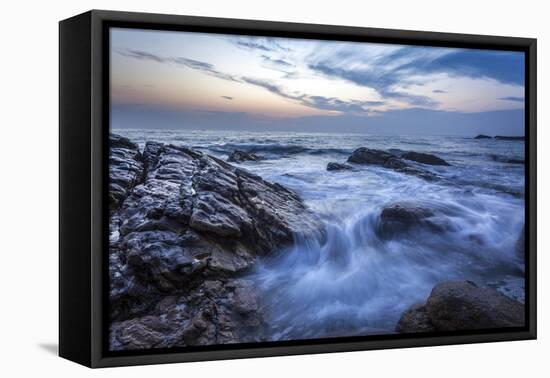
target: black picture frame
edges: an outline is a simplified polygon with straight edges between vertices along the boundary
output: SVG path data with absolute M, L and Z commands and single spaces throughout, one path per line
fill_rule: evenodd
M 335 26 L 152 14 L 93 10 L 60 22 L 59 27 L 59 173 L 59 213 L 59 356 L 90 367 L 101 367 L 303 354 L 518 340 L 535 339 L 537 326 L 536 265 L 536 39 Z M 356 41 L 520 51 L 525 53 L 526 188 L 525 192 L 526 246 L 526 327 L 516 328 L 432 334 L 369 336 L 251 344 L 225 345 L 168 350 L 153 350 L 125 353 L 108 352 L 106 330 L 106 304 L 107 250 L 108 184 L 109 78 L 108 28 L 113 26 L 146 29 L 174 30 L 351 41 Z

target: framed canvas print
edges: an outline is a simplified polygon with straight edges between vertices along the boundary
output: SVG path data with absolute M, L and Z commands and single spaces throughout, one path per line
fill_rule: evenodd
M 92 11 L 60 22 L 60 356 L 91 367 L 98 367 L 527 339 L 536 338 L 536 41 L 531 39 L 101 11 Z

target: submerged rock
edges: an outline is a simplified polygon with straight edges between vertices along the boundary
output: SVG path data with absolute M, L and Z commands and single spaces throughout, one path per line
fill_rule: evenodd
M 524 305 L 507 297 L 493 289 L 479 287 L 471 281 L 449 281 L 436 285 L 424 305 L 414 305 L 403 313 L 396 327 L 396 331 L 403 333 L 469 330 L 511 327 L 522 327 L 525 323 L 524 314 Z
M 473 138 L 476 139 L 494 139 L 490 136 L 484 135 L 482 134 L 480 134 L 475 137 Z
M 444 160 L 436 156 L 431 154 L 414 152 L 411 151 L 404 154 L 401 156 L 405 159 L 418 162 L 424 164 L 431 165 L 450 166 L 450 164 Z
M 228 162 L 235 162 L 254 161 L 258 161 L 263 159 L 259 156 L 253 153 L 249 153 L 239 150 L 234 150 L 229 156 L 227 159 Z
M 376 231 L 379 236 L 387 238 L 399 235 L 407 232 L 414 228 L 424 228 L 437 233 L 445 231 L 445 227 L 432 219 L 435 214 L 429 209 L 407 204 L 396 204 L 383 208 L 379 217 L 379 222 Z
M 347 170 L 351 170 L 354 168 L 349 165 L 333 162 L 329 162 L 327 165 L 327 171 L 334 171 Z
M 120 205 L 111 213 L 110 225 L 111 233 L 116 236 L 110 244 L 111 317 L 115 323 L 112 328 L 112 339 L 119 348 L 139 348 L 145 346 L 167 346 L 242 341 L 239 329 L 243 327 L 243 321 L 259 326 L 261 319 L 249 320 L 243 313 L 256 312 L 255 289 L 239 280 L 242 273 L 253 266 L 257 256 L 269 254 L 291 243 L 295 235 L 300 234 L 307 238 L 316 235 L 321 228 L 319 221 L 306 207 L 298 195 L 278 184 L 269 182 L 256 175 L 201 152 L 188 148 L 149 142 L 141 155 L 136 152 L 126 166 L 136 169 L 136 175 L 141 178 L 137 185 L 118 197 Z M 159 304 L 169 297 L 178 296 L 177 301 L 160 309 Z M 126 144 L 124 153 L 130 156 L 135 147 Z M 175 320 L 167 314 L 173 310 L 182 317 Z M 110 172 L 115 176 L 119 169 Z
M 347 161 L 351 163 L 381 166 L 390 169 L 406 174 L 413 175 L 428 180 L 432 180 L 436 178 L 436 176 L 428 171 L 420 170 L 411 166 L 402 160 L 400 157 L 388 152 L 374 149 L 370 149 L 362 146 L 354 151 Z

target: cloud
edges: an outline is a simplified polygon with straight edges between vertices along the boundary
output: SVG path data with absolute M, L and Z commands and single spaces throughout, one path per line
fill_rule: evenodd
M 170 63 L 190 68 L 196 70 L 202 71 L 207 74 L 229 81 L 238 81 L 237 77 L 216 70 L 212 64 L 182 57 L 166 57 L 139 50 L 133 50 L 129 49 L 127 50 L 119 50 L 118 53 L 124 56 L 141 60 L 149 60 L 161 63 Z
M 247 84 L 262 88 L 274 94 L 292 101 L 296 101 L 306 106 L 322 110 L 358 113 L 366 114 L 371 106 L 377 106 L 383 104 L 383 102 L 377 101 L 363 101 L 353 100 L 347 101 L 332 97 L 317 96 L 306 94 L 292 94 L 280 86 L 270 81 L 252 77 L 232 75 L 218 71 L 212 64 L 183 57 L 165 57 L 138 50 L 123 50 L 118 53 L 128 57 L 143 60 L 149 60 L 161 63 L 168 63 L 180 65 L 225 80 Z M 220 96 L 228 100 L 234 99 L 229 96 Z
M 444 90 L 436 89 L 432 91 L 432 93 L 439 94 L 449 93 L 447 92 L 449 91 Z
M 261 57 L 264 61 L 268 63 L 285 67 L 294 67 L 295 65 L 286 61 L 282 59 L 272 58 L 266 55 L 261 55 Z
M 519 102 L 523 103 L 524 101 L 524 97 L 521 97 L 510 96 L 506 97 L 496 98 L 499 100 L 508 101 Z
M 263 45 L 258 43 L 250 42 L 239 41 L 235 43 L 237 45 L 244 48 L 249 49 L 265 51 L 268 52 L 273 50 Z
M 266 37 L 264 38 L 256 37 L 252 38 L 240 37 L 232 41 L 236 46 L 248 50 L 258 50 L 264 52 L 272 52 L 276 51 L 289 52 L 294 51 L 290 48 L 282 45 L 273 38 Z
M 363 53 L 360 49 L 339 51 L 330 56 L 308 62 L 308 68 L 329 77 L 346 80 L 357 85 L 375 89 L 383 98 L 400 100 L 414 106 L 429 107 L 435 106 L 439 103 L 430 97 L 407 93 L 406 88 L 412 85 L 423 85 L 430 76 L 436 74 L 446 74 L 451 77 L 464 77 L 476 79 L 492 79 L 502 84 L 519 85 L 524 85 L 524 53 L 466 49 L 445 49 L 429 47 L 407 46 L 365 60 Z M 440 90 L 436 90 L 432 93 L 446 93 Z

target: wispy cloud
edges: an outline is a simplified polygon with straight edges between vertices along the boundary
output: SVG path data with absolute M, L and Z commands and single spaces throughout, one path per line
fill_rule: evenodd
M 273 58 L 266 55 L 261 55 L 261 57 L 264 61 L 265 62 L 276 65 L 286 67 L 294 67 L 295 65 L 285 60 L 276 58 Z
M 371 107 L 382 105 L 384 102 L 378 101 L 341 100 L 335 97 L 328 97 L 306 94 L 294 94 L 274 82 L 252 77 L 233 75 L 222 72 L 216 69 L 213 64 L 183 57 L 172 57 L 162 56 L 143 51 L 135 50 L 122 50 L 118 53 L 127 57 L 142 60 L 148 60 L 160 63 L 166 63 L 180 65 L 191 69 L 200 71 L 208 75 L 216 77 L 225 80 L 247 84 L 262 88 L 270 92 L 283 98 L 301 103 L 303 105 L 316 109 L 351 113 L 362 114 L 368 113 Z M 226 96 L 220 96 L 223 98 L 231 101 L 234 97 Z
M 258 50 L 264 52 L 272 52 L 276 51 L 285 52 L 292 52 L 293 50 L 286 46 L 284 46 L 273 38 L 266 37 L 262 38 L 258 37 L 251 38 L 243 37 L 236 37 L 233 42 L 237 47 L 248 50 Z
M 432 91 L 432 93 L 437 94 L 441 94 L 448 93 L 448 91 L 444 90 L 436 89 Z

